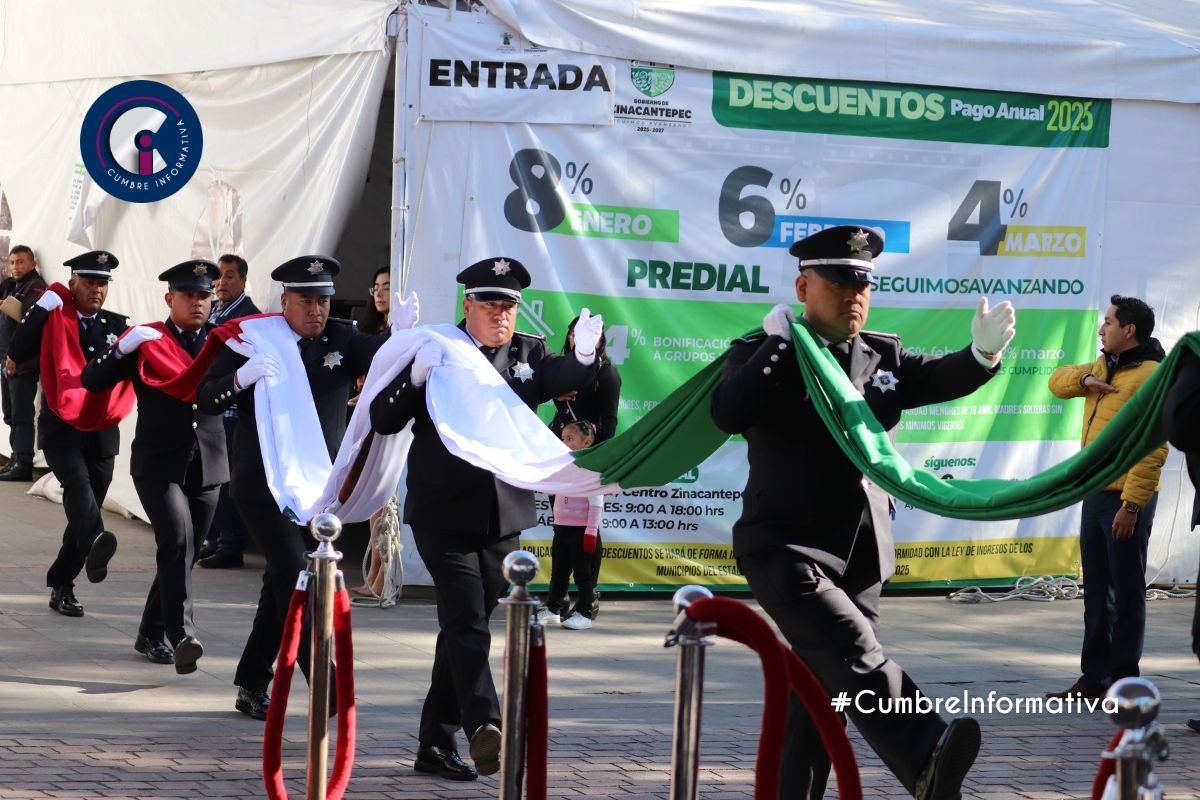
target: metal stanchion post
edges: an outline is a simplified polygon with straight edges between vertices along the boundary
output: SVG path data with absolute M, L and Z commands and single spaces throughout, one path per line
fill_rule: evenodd
M 1163 731 L 1156 721 L 1160 708 L 1161 700 L 1158 690 L 1151 682 L 1139 677 L 1120 679 L 1110 687 L 1106 699 L 1115 699 L 1116 707 L 1110 714 L 1115 723 L 1125 730 L 1113 751 L 1105 751 L 1102 758 L 1115 760 L 1115 772 L 1104 793 L 1104 800 L 1162 800 L 1162 788 L 1153 769 L 1154 762 L 1165 760 L 1170 754 Z
M 343 554 L 334 550 L 332 544 L 341 534 L 342 523 L 334 514 L 318 514 L 310 523 L 310 530 L 319 543 L 316 551 L 308 555 L 310 562 L 309 570 L 313 577 L 309 608 L 312 627 L 310 650 L 307 781 L 306 786 L 306 800 L 325 800 L 327 787 L 328 751 L 329 699 L 332 667 L 333 601 L 335 592 L 342 587 L 343 576 L 336 566 Z
M 504 661 L 504 689 L 502 714 L 501 769 L 499 785 L 499 800 L 520 800 L 525 750 L 527 689 L 532 618 L 538 602 L 526 589 L 536 576 L 540 566 L 537 558 L 529 551 L 516 551 L 507 555 L 502 564 L 503 574 L 512 586 L 509 596 L 499 601 L 505 606 L 507 627 Z
M 696 600 L 711 598 L 713 593 L 704 587 L 690 585 L 680 589 L 674 594 L 673 602 L 677 614 L 674 625 L 665 642 L 665 647 L 678 646 L 670 793 L 669 800 L 696 800 L 698 793 L 698 774 L 702 700 L 704 677 L 704 648 L 712 644 L 706 637 L 716 630 L 712 623 L 698 623 L 686 617 L 686 609 Z

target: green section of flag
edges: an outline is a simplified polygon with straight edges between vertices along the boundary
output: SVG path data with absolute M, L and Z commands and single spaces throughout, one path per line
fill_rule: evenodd
M 713 72 L 712 112 L 717 122 L 727 127 L 750 129 L 1049 148 L 1108 147 L 1111 100 L 870 82 L 825 80 L 720 72 Z

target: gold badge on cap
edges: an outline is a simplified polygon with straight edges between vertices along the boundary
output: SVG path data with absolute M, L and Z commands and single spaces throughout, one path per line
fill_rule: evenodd
M 860 228 L 859 230 L 852 234 L 847 244 L 853 251 L 863 251 L 867 249 L 869 240 L 868 234 Z
M 317 274 L 323 271 L 325 266 L 324 262 L 317 260 L 313 260 L 307 269 L 311 274 Z
M 497 276 L 507 274 L 511 269 L 509 261 L 503 258 L 495 261 L 492 270 Z
M 202 264 L 197 263 L 193 269 L 193 273 L 198 277 L 206 275 L 208 271 L 206 266 Z

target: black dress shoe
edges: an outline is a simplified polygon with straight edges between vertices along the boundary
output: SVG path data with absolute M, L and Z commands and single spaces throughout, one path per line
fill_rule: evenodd
M 84 617 L 84 607 L 77 601 L 72 587 L 66 586 L 53 589 L 49 603 L 49 607 L 61 614 L 71 617 Z
M 1200 734 L 1200 717 L 1195 718 L 1189 718 L 1187 721 L 1187 727 L 1196 732 Z
M 499 759 L 501 747 L 501 735 L 498 725 L 490 721 L 479 726 L 470 737 L 470 754 L 478 773 L 482 775 L 491 775 L 499 771 Z
M 981 735 L 978 723 L 974 718 L 965 717 L 952 720 L 940 738 L 917 781 L 914 795 L 917 800 L 960 800 L 962 783 L 973 764 L 981 745 Z
M 234 568 L 239 568 L 244 566 L 244 560 L 242 555 L 236 554 L 217 552 L 202 558 L 198 563 L 200 567 L 213 569 Z
M 25 463 L 10 462 L 6 469 L 0 473 L 0 481 L 23 482 L 33 481 L 32 465 Z
M 414 767 L 415 771 L 457 781 L 471 781 L 476 780 L 477 776 L 476 770 L 461 760 L 459 753 L 432 746 L 419 747 Z
M 269 704 L 269 695 L 265 689 L 256 690 L 239 687 L 235 705 L 236 710 L 256 720 L 266 720 Z
M 199 550 L 196 555 L 197 560 L 201 560 L 210 557 L 218 552 L 218 547 L 216 543 L 211 543 L 206 541 Z
M 196 671 L 198 659 L 203 656 L 204 650 L 203 646 L 195 637 L 186 636 L 174 646 L 173 658 L 177 675 L 189 674 Z
M 117 548 L 117 540 L 115 535 L 108 531 L 103 531 L 94 539 L 85 561 L 85 568 L 88 580 L 93 583 L 103 582 L 107 575 L 107 566 Z
M 162 664 L 171 664 L 175 662 L 174 650 L 161 638 L 152 639 L 139 633 L 135 640 L 134 649 L 153 663 Z

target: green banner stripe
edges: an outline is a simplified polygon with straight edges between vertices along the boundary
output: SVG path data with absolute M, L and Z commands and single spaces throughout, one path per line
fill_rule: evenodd
M 940 87 L 795 78 L 713 72 L 712 112 L 717 122 L 725 127 L 891 138 L 1051 148 L 1108 147 L 1111 100 Z
M 565 207 L 565 215 L 563 221 L 548 232 L 584 237 L 667 242 L 677 243 L 679 239 L 679 210 L 568 203 Z

